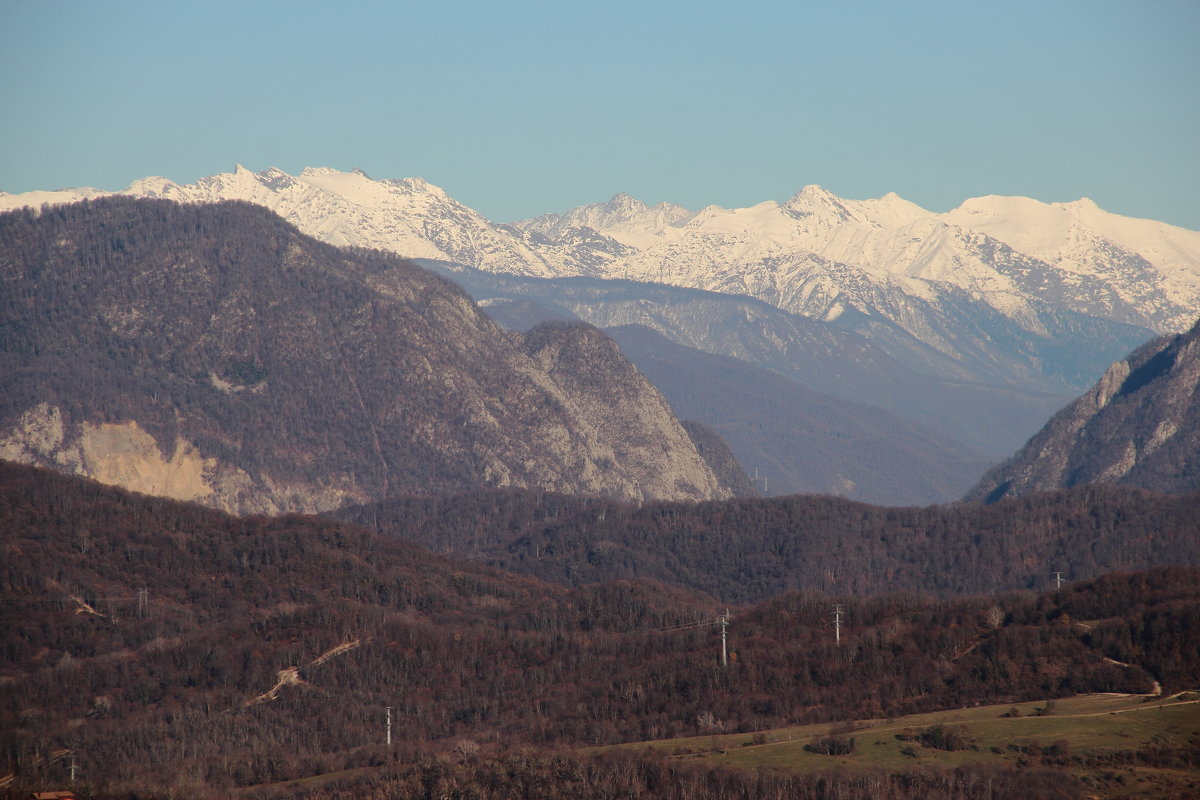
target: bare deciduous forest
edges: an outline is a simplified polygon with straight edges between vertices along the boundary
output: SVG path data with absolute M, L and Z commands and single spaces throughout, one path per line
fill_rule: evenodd
M 971 504 L 917 508 L 878 507 L 829 496 L 803 496 L 693 504 L 661 503 L 633 504 L 536 492 L 482 492 L 446 498 L 398 498 L 337 512 L 334 516 L 417 542 L 436 551 L 568 585 L 641 577 L 704 591 L 725 602 L 754 603 L 784 591 L 807 590 L 857 594 L 902 591 L 968 594 L 1047 588 L 1056 570 L 1075 580 L 1109 572 L 1175 564 L 1200 564 L 1200 495 L 1167 496 L 1135 489 L 1093 485 L 1011 499 L 989 507 Z
M 724 608 L 710 596 L 648 580 L 616 580 L 566 587 L 458 561 L 367 529 L 312 517 L 240 518 L 34 469 L 0 463 L 0 529 L 3 533 L 3 645 L 0 719 L 4 760 L 22 788 L 64 778 L 65 753 L 73 753 L 90 787 L 109 797 L 222 797 L 235 790 L 355 769 L 338 784 L 288 784 L 282 796 L 348 797 L 367 787 L 385 797 L 613 796 L 617 791 L 682 796 L 1007 797 L 1042 780 L 1046 796 L 1076 797 L 1079 787 L 1063 772 L 1041 776 L 935 772 L 823 779 L 717 772 L 629 754 L 599 760 L 553 752 L 560 748 L 767 728 L 793 723 L 884 716 L 985 702 L 1005 702 L 1101 691 L 1140 692 L 1194 688 L 1200 678 L 1194 643 L 1200 640 L 1200 570 L 1182 567 L 1115 573 L 1044 592 L 1017 591 L 974 596 L 909 592 L 862 596 L 794 591 L 732 609 L 728 667 L 720 666 L 718 628 L 709 624 Z M 842 645 L 835 644 L 830 613 L 835 602 L 845 609 Z M 384 708 L 393 707 L 394 744 L 384 745 Z

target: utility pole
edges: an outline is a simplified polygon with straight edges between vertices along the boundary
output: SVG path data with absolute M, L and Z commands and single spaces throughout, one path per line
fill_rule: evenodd
M 390 746 L 392 742 L 392 707 L 386 707 L 386 744 Z
M 149 595 L 148 588 L 142 588 L 138 590 L 138 611 L 139 617 L 143 619 L 148 616 Z
M 727 629 L 729 613 L 727 608 L 725 613 L 719 617 L 719 622 L 721 626 L 721 662 L 723 667 L 727 667 L 728 663 L 727 654 Z
M 841 604 L 835 604 L 833 614 L 835 618 L 835 638 L 836 642 L 840 647 L 840 639 L 841 617 L 844 612 Z
M 1063 582 L 1063 573 L 1060 571 L 1054 573 L 1055 575 L 1056 591 L 1061 591 L 1061 587 Z
M 73 750 L 70 754 L 69 771 L 69 782 L 73 785 L 75 781 L 77 767 L 76 756 Z

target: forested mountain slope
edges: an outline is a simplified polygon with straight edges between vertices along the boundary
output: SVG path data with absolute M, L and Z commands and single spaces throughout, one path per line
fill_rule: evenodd
M 1013 457 L 988 472 L 966 497 L 970 500 L 988 501 L 1055 488 L 1100 482 L 1178 494 L 1200 490 L 1200 321 L 1188 333 L 1154 339 L 1111 367 L 1093 388 L 1058 413 Z
M 401 498 L 337 512 L 338 517 L 423 544 L 435 550 L 571 586 L 602 580 L 646 578 L 703 591 L 730 603 L 749 603 L 792 589 L 863 593 L 898 591 L 966 594 L 1045 588 L 1057 571 L 1079 580 L 1115 570 L 1174 565 L 1200 566 L 1200 492 L 1176 498 L 1111 486 L 1086 486 L 1007 500 L 997 504 L 893 508 L 873 506 L 829 496 L 800 496 L 694 504 L 672 503 L 631 504 L 530 492 L 493 492 L 442 498 Z
M 820 338 L 869 339 L 874 352 L 857 351 L 865 371 L 879 354 L 942 382 L 939 388 L 888 374 L 895 390 L 851 397 L 858 402 L 888 401 L 889 409 L 999 459 L 1019 446 L 1066 400 L 1092 383 L 1105 366 L 1154 333 L 1178 331 L 1189 321 L 1200 295 L 1200 234 L 1149 220 L 1134 220 L 1106 213 L 1089 202 L 1046 205 L 1018 198 L 980 198 L 947 215 L 934 214 L 896 196 L 851 201 L 810 185 L 784 203 L 769 201 L 738 210 L 711 206 L 695 211 L 664 203 L 651 209 L 630 196 L 508 225 L 489 220 L 423 179 L 374 180 L 363 172 L 311 167 L 294 176 L 274 168 L 256 172 L 240 167 L 184 186 L 156 176 L 137 181 L 121 194 L 196 203 L 238 199 L 271 208 L 306 233 L 331 244 L 382 248 L 406 257 L 445 260 L 498 275 L 616 278 L 644 290 L 642 316 L 657 317 L 660 332 L 683 344 L 743 358 L 734 348 L 780 350 L 792 361 L 824 355 Z M 705 330 L 679 308 L 654 308 L 661 284 L 717 292 L 811 322 L 822 334 L 771 319 L 757 307 L 738 323 L 744 343 L 728 330 Z M 99 193 L 87 189 L 0 196 L 0 208 L 67 202 Z M 637 314 L 636 303 L 577 315 L 599 326 L 654 323 L 646 318 L 599 319 L 602 314 Z M 840 369 L 819 364 L 814 372 L 834 382 L 845 379 Z M 721 314 L 709 328 L 729 328 L 730 319 Z M 1045 394 L 1057 396 L 1043 409 L 1038 399 Z
M 964 445 L 996 459 L 1006 455 L 1026 441 L 1076 390 L 1065 391 L 1066 386 L 1085 387 L 1109 365 L 1112 354 L 1123 353 L 1149 336 L 1148 330 L 1113 339 L 1096 327 L 1080 333 L 1089 343 L 1084 347 L 1068 347 L 1038 357 L 1059 362 L 1073 373 L 1068 381 L 1025 371 L 1018 380 L 994 370 L 994 362 L 950 358 L 909 336 L 888 330 L 878 320 L 866 335 L 774 307 L 754 298 L 659 284 L 589 278 L 540 278 L 500 274 L 429 260 L 421 262 L 463 286 L 490 313 L 527 326 L 544 319 L 577 318 L 606 329 L 634 325 L 652 329 L 673 342 L 719 356 L 727 356 L 786 375 L 803 388 L 864 405 L 878 407 L 939 434 L 947 449 L 958 450 Z M 957 499 L 953 493 L 939 499 Z
M 0 741 L 18 790 L 66 780 L 64 754 L 74 753 L 89 788 L 145 796 L 227 797 L 240 788 L 353 768 L 364 781 L 381 768 L 406 765 L 419 747 L 499 756 L 525 746 L 595 744 L 720 731 L 752 731 L 793 722 L 887 715 L 986 701 L 1008 702 L 1094 691 L 1149 692 L 1157 680 L 1166 692 L 1196 685 L 1200 574 L 1184 567 L 1110 576 L 1048 592 L 937 600 L 913 594 L 867 597 L 792 592 L 732 613 L 728 667 L 720 665 L 717 605 L 709 598 L 645 583 L 611 582 L 569 590 L 442 557 L 360 528 L 305 517 L 237 518 L 188 504 L 137 495 L 44 470 L 0 462 Z M 828 612 L 836 601 L 846 610 L 841 644 L 835 643 Z M 394 744 L 384 746 L 384 708 L 393 707 Z M 276 789 L 285 796 L 306 791 L 300 785 Z
M 659 393 L 624 359 L 610 339 L 587 325 L 549 326 L 518 336 L 499 330 L 456 285 L 386 253 L 343 250 L 315 241 L 260 206 L 243 203 L 192 205 L 117 197 L 0 216 L 0 457 L 53 467 L 155 494 L 193 500 L 242 513 L 325 509 L 400 493 L 460 491 L 482 486 L 522 486 L 635 499 L 728 497 Z

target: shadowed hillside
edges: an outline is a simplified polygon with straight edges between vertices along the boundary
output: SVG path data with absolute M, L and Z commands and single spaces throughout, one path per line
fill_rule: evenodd
M 95 477 L 105 482 L 245 513 L 327 509 L 401 493 L 437 493 L 486 486 L 522 486 L 629 499 L 727 497 L 660 395 L 599 331 L 582 325 L 552 327 L 520 338 L 501 331 L 454 284 L 393 255 L 338 249 L 306 237 L 268 210 L 245 203 L 185 206 L 166 201 L 110 198 L 73 205 L 0 215 L 0 253 L 5 291 L 0 292 L 0 457 Z
M 1200 490 L 1200 321 L 1188 333 L 1156 339 L 1140 347 L 1126 358 L 1113 364 L 1095 387 L 1059 412 L 1013 457 L 988 472 L 968 494 L 966 499 L 993 502 L 1004 497 L 1098 482 L 1178 494 Z

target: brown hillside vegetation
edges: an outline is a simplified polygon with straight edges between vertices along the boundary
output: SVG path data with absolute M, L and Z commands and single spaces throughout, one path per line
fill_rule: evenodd
M 797 588 L 856 594 L 902 591 L 969 594 L 1047 588 L 1056 570 L 1073 580 L 1110 572 L 1176 564 L 1200 565 L 1200 493 L 1173 498 L 1143 491 L 1096 485 L 1012 499 L 990 506 L 966 505 L 890 509 L 827 496 L 803 496 L 697 504 L 663 503 L 632 504 L 530 492 L 477 493 L 449 498 L 401 498 L 336 513 L 339 518 L 414 541 L 435 550 L 566 585 L 617 579 L 647 578 L 704 591 L 725 602 L 752 603 Z
M 1200 640 L 1200 570 L 1182 567 L 1108 576 L 1051 593 L 939 599 L 913 594 L 860 597 L 793 592 L 732 613 L 729 667 L 719 665 L 718 606 L 709 598 L 648 583 L 610 582 L 567 589 L 438 556 L 410 544 L 347 525 L 306 517 L 241 519 L 183 504 L 140 496 L 36 469 L 0 464 L 0 580 L 3 638 L 0 660 L 0 748 L 21 789 L 64 777 L 63 752 L 76 752 L 92 787 L 144 796 L 224 797 L 236 789 L 357 769 L 437 787 L 446 775 L 484 776 L 520 763 L 504 780 L 544 785 L 559 770 L 599 770 L 610 786 L 654 786 L 654 764 L 637 760 L 609 764 L 513 755 L 515 750 L 766 729 L 788 724 L 921 711 L 986 701 L 1009 702 L 1095 691 L 1150 692 L 1157 680 L 1167 692 L 1200 684 L 1194 644 Z M 711 786 L 695 797 L 718 796 L 726 777 L 703 772 L 681 774 L 682 786 Z M 829 614 L 835 601 L 845 608 L 844 642 L 835 644 Z M 448 752 L 468 765 L 443 768 L 420 752 Z M 384 710 L 393 707 L 394 745 L 384 747 Z M 957 778 L 947 772 L 929 779 L 948 796 Z M 740 785 L 789 786 L 742 776 Z M 923 796 L 901 786 L 896 797 Z

